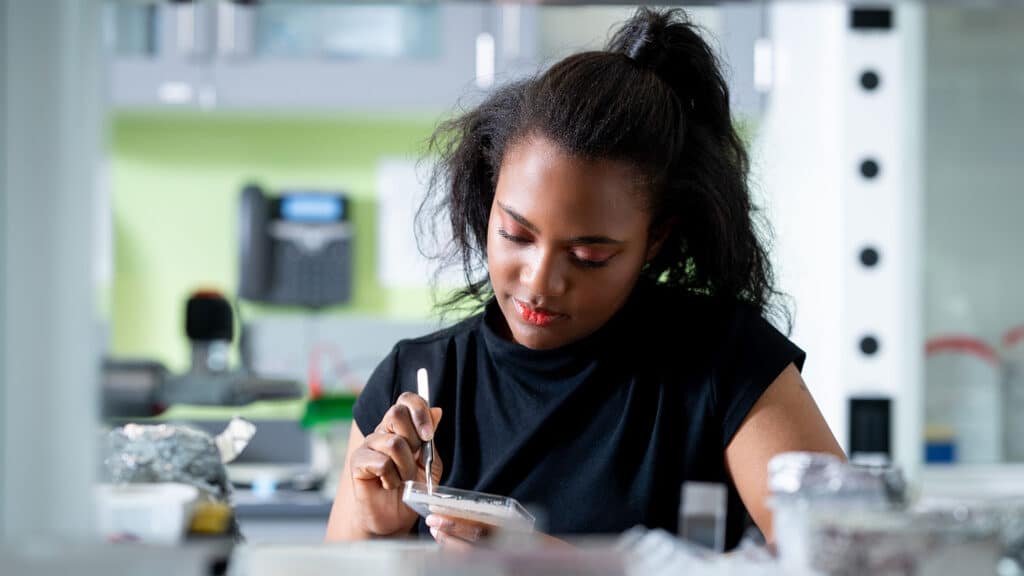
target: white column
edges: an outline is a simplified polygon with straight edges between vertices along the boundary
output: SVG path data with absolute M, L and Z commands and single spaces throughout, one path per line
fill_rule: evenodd
M 0 83 L 3 87 L 0 141 L 0 232 L 0 276 L 0 536 L 9 543 L 56 539 L 88 539 L 93 532 L 91 486 L 96 465 L 97 411 L 97 332 L 92 269 L 93 189 L 101 139 L 101 68 L 99 0 L 0 0 Z
M 921 128 L 923 112 L 924 8 L 915 2 L 893 2 L 892 7 L 892 28 L 883 30 L 854 30 L 846 23 L 844 35 L 845 55 L 841 63 L 843 95 L 843 143 L 840 187 L 843 213 L 842 240 L 843 283 L 842 356 L 843 387 L 849 397 L 883 397 L 892 399 L 892 436 L 893 458 L 914 476 L 923 461 L 923 361 L 922 312 L 924 299 L 921 236 L 923 153 L 924 142 Z M 876 338 L 878 351 L 867 355 L 860 349 L 863 338 Z M 869 267 L 861 260 L 864 249 L 876 250 L 879 262 Z M 878 79 L 878 86 L 869 90 L 862 85 L 862 75 L 871 71 Z M 863 162 L 874 162 L 879 171 L 873 178 L 862 174 Z
M 891 399 L 891 442 L 894 460 L 914 478 L 922 460 L 923 430 L 921 307 L 921 130 L 924 9 L 919 3 L 893 3 L 893 27 L 886 30 L 856 30 L 851 27 L 850 11 L 858 3 L 785 1 L 770 4 L 770 22 L 774 75 L 764 119 L 754 150 L 754 186 L 762 191 L 777 238 L 773 255 L 781 290 L 792 296 L 796 316 L 792 339 L 809 353 L 803 376 L 837 438 L 848 449 L 850 399 L 880 397 Z M 880 78 L 877 88 L 868 91 L 861 83 L 861 74 L 870 69 Z M 876 178 L 864 178 L 860 165 L 870 158 L 880 167 Z M 859 342 L 870 335 L 880 344 L 875 354 L 863 354 Z M 870 247 L 879 255 L 876 265 L 864 265 L 860 253 Z

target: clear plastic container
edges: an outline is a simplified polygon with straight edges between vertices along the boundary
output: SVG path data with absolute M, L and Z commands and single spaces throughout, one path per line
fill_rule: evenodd
M 407 480 L 403 493 L 403 502 L 423 517 L 432 514 L 436 514 L 473 521 L 493 526 L 523 530 L 532 530 L 536 519 L 515 499 L 501 496 L 440 486 L 436 486 L 428 493 L 427 484 Z
M 809 561 L 815 573 L 834 575 L 885 575 L 924 574 L 938 576 L 996 574 L 1001 550 L 999 526 L 993 517 L 980 514 L 938 513 L 919 514 L 902 511 L 863 511 L 826 512 L 819 514 L 809 539 Z

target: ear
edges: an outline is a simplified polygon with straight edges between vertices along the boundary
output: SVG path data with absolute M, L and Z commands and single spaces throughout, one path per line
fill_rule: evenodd
M 666 240 L 676 225 L 677 218 L 673 218 L 656 225 L 652 225 L 648 240 L 647 252 L 645 258 L 645 262 L 649 262 L 657 256 Z

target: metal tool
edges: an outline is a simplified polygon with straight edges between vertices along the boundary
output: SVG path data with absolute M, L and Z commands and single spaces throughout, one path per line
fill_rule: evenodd
M 423 454 L 426 473 L 426 480 L 429 494 L 433 492 L 433 487 L 432 468 L 434 453 L 432 440 L 425 443 L 423 447 Z M 428 415 L 430 405 L 428 375 L 425 368 L 420 368 L 417 372 L 418 395 L 428 404 Z

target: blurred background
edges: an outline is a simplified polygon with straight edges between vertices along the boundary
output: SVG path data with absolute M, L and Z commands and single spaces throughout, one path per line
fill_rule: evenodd
M 471 106 L 498 84 L 536 73 L 571 52 L 599 47 L 636 6 L 601 3 L 217 1 L 0 1 L 0 187 L 0 271 L 0 503 L 6 540 L 37 534 L 87 535 L 97 530 L 92 485 L 105 455 L 96 433 L 128 423 L 181 422 L 218 434 L 238 415 L 257 426 L 247 448 L 227 468 L 240 530 L 250 542 L 318 542 L 322 536 L 344 454 L 352 402 L 374 367 L 399 339 L 419 335 L 450 322 L 432 306 L 434 296 L 459 282 L 461 270 L 436 271 L 425 255 L 438 247 L 412 225 L 431 164 L 424 145 L 438 122 Z M 841 444 L 856 459 L 898 463 L 923 490 L 1004 490 L 1024 482 L 1024 264 L 1019 253 L 1024 200 L 1021 138 L 1024 133 L 1024 5 L 1009 0 L 916 2 L 762 1 L 683 3 L 718 49 L 728 72 L 735 119 L 751 148 L 753 190 L 772 231 L 772 260 L 794 316 L 791 338 L 809 353 L 804 377 Z

